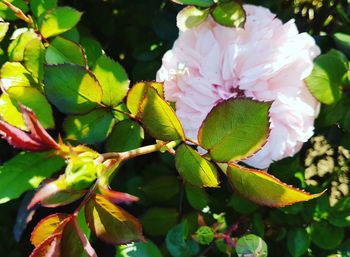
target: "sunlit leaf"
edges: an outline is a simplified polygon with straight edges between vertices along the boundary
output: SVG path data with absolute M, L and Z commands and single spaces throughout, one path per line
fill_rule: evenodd
M 67 139 L 72 140 L 76 140 L 82 143 L 89 144 L 95 144 L 103 141 L 107 138 L 110 133 L 112 129 L 114 124 L 114 120 L 111 112 L 104 109 L 97 109 L 87 114 L 81 115 L 72 115 L 67 117 L 63 124 L 63 128 L 66 133 Z
M 114 244 L 125 244 L 133 241 L 137 241 L 143 238 L 142 234 L 141 225 L 137 219 L 119 207 L 118 207 L 112 203 L 104 197 L 100 195 L 97 195 L 88 202 L 85 207 L 86 219 L 91 230 L 93 230 L 97 237 L 109 243 Z
M 155 138 L 166 141 L 176 140 L 180 139 L 184 140 L 185 137 L 183 129 L 180 122 L 177 117 L 174 111 L 166 101 L 162 99 L 154 88 L 150 87 L 147 91 L 141 104 L 140 108 L 140 112 L 138 116 L 150 135 Z
M 185 31 L 198 26 L 203 22 L 205 21 L 209 14 L 209 9 L 202 10 L 197 8 L 193 6 L 189 6 L 185 8 L 181 10 L 181 11 L 177 16 L 177 26 L 181 31 Z
M 27 128 L 21 112 L 19 108 L 16 100 L 10 98 L 8 94 L 2 94 L 0 98 L 0 115 L 1 119 L 14 126 L 22 130 L 27 130 Z
M 57 5 L 57 0 L 31 0 L 30 2 L 30 6 L 32 11 L 36 17 L 38 17 L 42 14 L 48 10 L 56 7 Z
M 113 60 L 105 55 L 101 55 L 97 60 L 95 65 L 93 69 L 93 72 L 98 80 L 102 88 L 103 94 L 102 102 L 108 106 L 112 106 L 113 107 L 118 105 L 124 98 L 127 94 L 129 87 L 130 82 L 127 74 L 124 68 L 117 62 Z
M 35 32 L 31 30 L 21 34 L 15 39 L 11 42 L 8 48 L 8 54 L 10 61 L 18 62 L 23 61 L 24 53 L 24 51 L 28 44 L 34 39 L 39 39 Z
M 46 51 L 45 58 L 47 64 L 51 65 L 55 65 L 67 63 L 76 64 L 83 66 L 85 65 L 85 55 L 84 51 L 80 45 L 75 42 L 65 38 L 61 37 L 56 37 L 50 44 Z
M 220 24 L 221 25 L 229 27 L 243 27 L 246 19 L 246 14 L 243 8 L 242 4 L 241 4 L 236 1 L 228 1 L 220 3 L 213 9 L 212 14 L 212 16 L 216 22 Z
M 320 56 L 316 58 L 314 67 L 312 72 L 310 76 L 306 78 L 306 83 L 309 89 L 314 96 L 321 102 L 325 104 L 333 104 L 339 101 L 341 97 L 342 93 L 341 85 L 343 77 L 347 71 L 346 63 L 342 59 L 339 55 L 334 54 L 335 50 L 333 50 L 325 54 Z
M 53 128 L 55 127 L 53 115 L 51 107 L 46 98 L 38 89 L 29 87 L 12 87 L 7 90 L 8 95 L 14 100 L 17 101 L 24 106 L 30 108 L 36 115 L 41 125 L 45 128 Z
M 27 69 L 27 70 L 31 72 L 32 76 L 36 78 L 39 84 L 43 79 L 44 67 L 44 63 L 45 49 L 40 39 L 39 38 L 35 38 L 30 41 L 29 41 L 24 50 L 23 57 L 24 65 Z
M 259 237 L 252 234 L 249 234 L 242 237 L 237 241 L 236 250 L 237 253 L 239 257 L 243 257 L 251 255 L 252 256 L 267 257 L 268 255 L 267 246 L 263 239 Z
M 0 43 L 3 40 L 6 35 L 7 32 L 9 28 L 9 23 L 7 22 L 0 21 Z
M 37 187 L 37 179 L 43 180 L 61 169 L 64 165 L 64 160 L 59 157 L 51 156 L 52 152 L 38 153 L 23 152 L 18 155 L 9 161 L 0 166 L 0 203 L 4 203 L 19 197 L 23 192 Z
M 2 85 L 5 89 L 16 86 L 21 87 L 30 87 L 30 86 L 35 84 L 34 80 L 33 80 L 29 71 L 25 69 L 25 68 L 21 63 L 17 62 L 6 62 L 2 67 L 0 73 L 0 74 Z
M 47 66 L 45 70 L 45 91 L 48 98 L 61 112 L 68 113 L 86 113 L 97 107 L 101 101 L 102 97 L 102 90 L 96 79 L 86 70 L 81 66 L 66 64 L 54 66 Z
M 222 162 L 241 160 L 250 156 L 260 149 L 265 143 L 269 134 L 269 116 L 268 114 L 271 103 L 260 102 L 250 99 L 234 99 L 232 98 L 222 102 L 213 108 L 201 125 L 198 136 L 200 146 L 209 151 L 209 154 L 215 161 Z
M 196 151 L 187 145 L 181 145 L 176 151 L 176 157 L 175 159 L 176 163 L 176 167 L 178 171 L 185 181 L 193 185 L 201 187 L 218 187 L 219 184 L 217 171 L 214 165 L 203 157 Z
M 133 115 L 137 115 L 140 110 L 140 106 L 144 97 L 144 96 L 147 91 L 149 87 L 155 88 L 160 96 L 163 97 L 164 95 L 163 89 L 163 85 L 162 83 L 154 82 L 140 82 L 136 84 L 129 90 L 127 97 L 127 107 L 129 110 Z
M 310 194 L 285 184 L 276 178 L 264 171 L 262 171 L 245 168 L 235 164 L 230 164 L 227 169 L 227 176 L 234 189 L 242 195 L 252 201 L 262 205 L 277 207 L 281 207 L 293 204 L 299 202 L 308 201 L 320 196 L 323 193 L 317 194 Z
M 81 17 L 82 13 L 72 8 L 68 7 L 56 7 L 58 8 L 51 9 L 46 12 L 40 16 L 38 23 L 39 23 L 39 29 L 42 35 L 46 38 L 61 34 L 73 28 L 79 21 Z
M 69 215 L 60 213 L 56 213 L 48 216 L 41 220 L 35 227 L 32 232 L 31 237 L 30 239 L 32 244 L 36 247 L 38 246 L 56 231 L 57 233 L 57 229 L 62 222 L 69 217 Z

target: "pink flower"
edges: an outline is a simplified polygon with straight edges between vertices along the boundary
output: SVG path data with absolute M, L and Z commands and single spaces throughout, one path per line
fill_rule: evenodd
M 181 32 L 172 49 L 163 56 L 163 65 L 157 74 L 157 81 L 164 81 L 166 99 L 176 103 L 176 112 L 189 138 L 196 139 L 198 130 L 202 122 L 210 111 L 220 100 L 243 95 L 262 101 L 273 101 L 271 112 L 271 132 L 267 144 L 253 156 L 244 162 L 257 168 L 267 168 L 272 162 L 293 155 L 299 151 L 303 143 L 307 141 L 313 134 L 313 124 L 319 109 L 319 104 L 313 97 L 305 86 L 304 79 L 311 73 L 313 66 L 313 60 L 320 52 L 312 37 L 305 33 L 299 34 L 293 19 L 285 24 L 266 8 L 249 5 L 245 5 L 247 20 L 244 28 L 229 28 L 219 25 L 209 18 L 202 24 L 196 28 Z

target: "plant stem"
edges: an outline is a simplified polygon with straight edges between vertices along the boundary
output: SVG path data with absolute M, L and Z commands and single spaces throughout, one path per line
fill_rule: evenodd
M 140 148 L 124 152 L 117 153 L 117 152 L 106 153 L 101 155 L 104 160 L 112 159 L 116 159 L 119 161 L 123 161 L 143 155 L 155 152 L 160 151 L 163 149 L 172 148 L 176 146 L 179 142 L 180 141 L 170 141 L 172 142 L 164 143 L 159 143 L 152 145 L 141 147 Z
M 3 3 L 14 12 L 16 16 L 20 19 L 24 21 L 30 25 L 33 25 L 33 21 L 31 17 L 28 15 L 27 17 L 23 12 L 23 11 L 6 0 L 2 0 Z
M 77 217 L 79 212 L 91 198 L 94 194 L 97 189 L 99 182 L 99 180 L 97 179 L 94 184 L 89 190 L 82 201 L 81 202 L 75 211 L 74 210 L 73 216 Z

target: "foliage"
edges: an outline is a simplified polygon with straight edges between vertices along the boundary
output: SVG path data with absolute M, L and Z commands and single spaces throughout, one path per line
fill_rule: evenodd
M 245 17 L 240 1 L 218 0 L 134 1 L 71 1 L 13 0 L 0 3 L 1 66 L 0 133 L 8 143 L 0 141 L 0 209 L 3 213 L 0 223 L 0 239 L 0 252 L 7 252 L 9 256 L 69 256 L 143 256 L 147 257 L 170 256 L 282 256 L 349 256 L 348 228 L 350 223 L 349 172 L 350 126 L 349 97 L 350 7 L 347 1 L 243 1 L 268 6 L 285 20 L 295 16 L 301 30 L 312 32 L 324 53 L 316 59 L 314 70 L 306 82 L 313 95 L 322 103 L 315 136 L 298 155 L 273 164 L 268 173 L 244 167 L 240 161 L 254 154 L 268 140 L 270 104 L 248 99 L 229 99 L 218 104 L 203 123 L 196 142 L 187 138 L 172 105 L 165 100 L 162 84 L 153 81 L 163 53 L 170 48 L 177 34 L 176 23 L 183 30 L 192 29 L 210 16 L 217 22 L 227 27 L 244 27 Z M 15 222 L 14 233 L 20 244 L 9 239 Z M 197 152 L 197 146 L 208 151 L 204 155 Z M 262 206 L 287 207 L 270 209 Z M 295 185 L 297 189 L 280 181 Z

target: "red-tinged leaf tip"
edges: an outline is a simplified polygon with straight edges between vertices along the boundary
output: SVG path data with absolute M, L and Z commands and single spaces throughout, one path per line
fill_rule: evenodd
M 102 195 L 109 199 L 111 201 L 117 204 L 124 203 L 130 203 L 139 201 L 139 198 L 135 196 L 125 193 L 111 190 L 106 188 L 102 186 L 100 186 L 99 189 Z
M 28 206 L 28 209 L 30 209 L 39 204 L 45 199 L 51 196 L 60 191 L 60 189 L 56 183 L 56 180 L 45 185 L 37 191 Z
M 29 257 L 61 257 L 60 248 L 61 234 L 59 233 L 55 234 L 54 234 L 49 237 L 34 249 L 34 250 Z
M 117 245 L 126 244 L 131 242 L 143 240 L 142 227 L 139 221 L 133 216 L 121 208 L 115 205 L 111 202 L 105 197 L 101 195 L 97 195 L 88 201 L 85 207 L 85 216 L 89 227 L 95 233 L 97 237 L 106 242 L 112 244 Z
M 281 207 L 293 204 L 299 202 L 308 201 L 321 196 L 324 192 L 317 194 L 310 194 L 302 190 L 293 187 L 282 182 L 265 171 L 251 169 L 245 168 L 231 162 L 227 168 L 227 176 L 234 189 L 240 194 L 250 200 L 259 204 L 274 207 Z
M 39 222 L 32 231 L 30 240 L 32 244 L 36 247 L 37 247 L 44 241 L 53 234 L 56 233 L 60 233 L 59 227 L 63 222 L 65 220 L 69 217 L 69 215 L 60 213 L 56 213 L 46 217 Z
M 5 122 L 1 120 L 0 121 L 0 133 L 1 137 L 7 141 L 11 145 L 16 148 L 19 148 L 24 150 L 35 151 L 41 151 L 46 150 L 48 149 L 46 145 L 44 145 L 31 137 L 31 135 Z
M 41 142 L 51 148 L 55 149 L 59 149 L 59 144 L 56 143 L 56 142 L 47 132 L 41 125 L 34 112 L 28 108 L 20 104 L 19 104 L 22 114 L 27 126 L 31 132 L 31 136 L 40 142 Z

